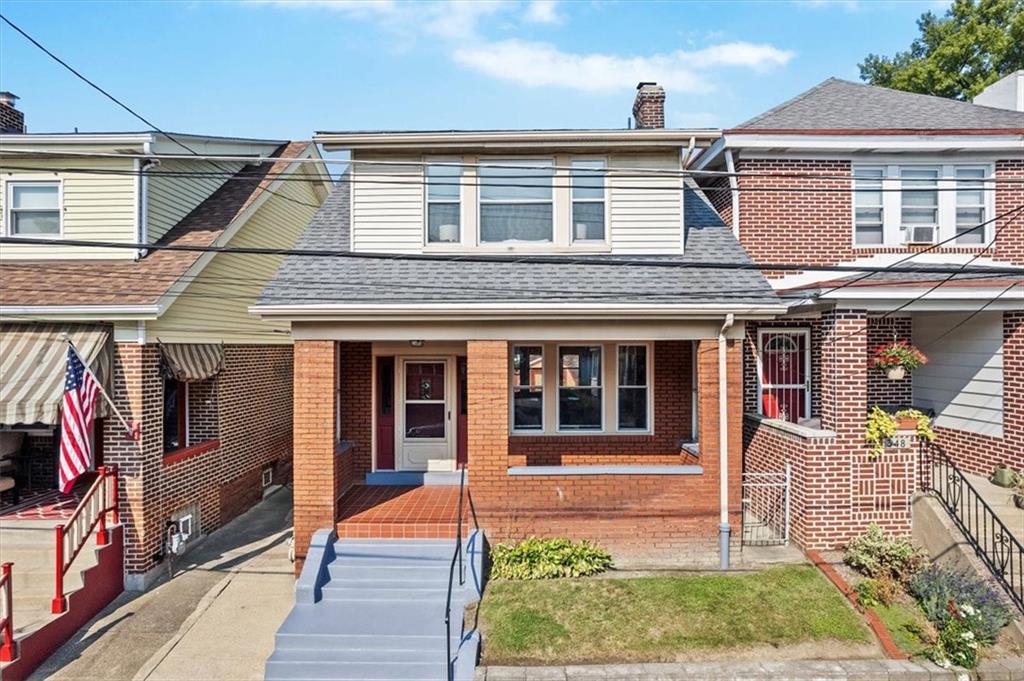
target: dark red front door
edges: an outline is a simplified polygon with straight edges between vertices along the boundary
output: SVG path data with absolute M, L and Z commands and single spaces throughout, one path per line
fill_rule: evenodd
M 773 330 L 761 332 L 761 362 L 762 412 L 765 416 L 796 422 L 809 416 L 808 398 L 809 392 L 807 358 L 809 337 L 805 330 Z
M 395 423 L 394 404 L 394 374 L 395 362 L 394 357 L 377 357 L 376 410 L 377 414 L 376 439 L 376 469 L 381 470 L 391 470 L 395 469 L 394 434 Z

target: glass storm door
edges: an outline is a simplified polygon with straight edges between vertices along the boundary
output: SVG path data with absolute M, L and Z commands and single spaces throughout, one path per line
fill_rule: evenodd
M 399 413 L 401 421 L 397 430 L 400 455 L 400 467 L 405 470 L 450 470 L 454 468 L 455 441 L 452 424 L 452 398 L 454 394 L 450 361 L 446 359 L 423 360 L 418 358 L 401 360 L 401 380 L 399 384 L 401 406 Z

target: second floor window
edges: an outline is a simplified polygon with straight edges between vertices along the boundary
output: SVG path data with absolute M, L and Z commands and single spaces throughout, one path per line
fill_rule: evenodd
M 571 241 L 603 241 L 605 237 L 605 162 L 601 160 L 576 160 L 571 163 L 572 221 Z
M 34 236 L 47 235 L 58 236 L 61 232 L 60 189 L 59 182 L 9 182 L 7 186 L 8 190 L 8 211 L 7 215 L 8 233 L 13 236 Z
M 855 173 L 856 177 L 855 208 L 855 244 L 882 244 L 884 240 L 884 214 L 882 182 L 885 172 L 883 168 L 858 168 Z
M 957 186 L 956 197 L 956 244 L 984 244 L 986 229 L 978 226 L 987 220 L 984 186 L 982 180 L 986 171 L 982 168 L 957 168 L 956 173 Z
M 449 244 L 461 241 L 460 193 L 462 174 L 461 167 L 454 165 L 430 165 L 426 167 L 427 184 L 426 193 L 427 215 L 427 242 Z
M 518 242 L 551 242 L 553 238 L 553 167 L 550 160 L 532 159 L 512 161 L 495 160 L 491 166 L 484 165 L 479 168 L 479 216 L 480 242 L 485 243 Z
M 912 230 L 916 227 L 937 227 L 939 219 L 939 197 L 938 186 L 939 168 L 902 168 L 900 174 L 902 185 L 901 199 L 902 203 L 901 216 L 901 230 Z

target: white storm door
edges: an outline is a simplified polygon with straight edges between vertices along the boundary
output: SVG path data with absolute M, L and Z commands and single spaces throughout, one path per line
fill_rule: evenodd
M 412 358 L 400 360 L 401 372 L 397 387 L 399 392 L 398 426 L 396 435 L 401 469 L 417 471 L 436 470 L 453 470 L 455 459 L 455 440 L 452 423 L 452 409 L 454 393 L 450 358 L 432 359 Z

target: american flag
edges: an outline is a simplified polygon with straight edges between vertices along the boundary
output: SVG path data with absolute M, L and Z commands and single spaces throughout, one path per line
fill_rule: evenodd
M 61 492 L 68 493 L 72 487 L 76 478 L 89 469 L 92 462 L 91 437 L 97 399 L 101 388 L 92 372 L 83 363 L 73 348 L 68 348 L 62 410 L 59 473 L 59 483 Z

